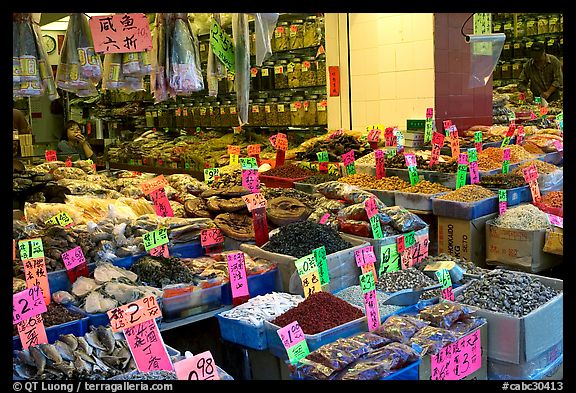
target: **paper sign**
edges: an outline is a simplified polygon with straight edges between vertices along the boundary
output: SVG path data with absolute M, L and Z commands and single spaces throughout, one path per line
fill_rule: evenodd
M 152 256 L 162 256 L 166 258 L 170 257 L 168 246 L 167 244 L 164 244 L 153 248 L 149 250 L 149 254 Z
M 405 162 L 407 167 L 414 166 L 418 165 L 417 164 L 416 158 L 414 154 L 404 154 Z
M 444 120 L 443 123 L 444 130 L 449 130 L 452 125 L 452 124 L 451 120 Z
M 354 152 L 355 151 L 351 150 L 346 153 L 342 154 L 341 158 L 344 165 L 347 166 L 355 161 L 354 156 Z
M 45 158 L 47 162 L 56 161 L 57 159 L 57 157 L 56 150 L 46 150 L 45 153 Z
M 541 200 L 541 196 L 539 188 L 538 181 L 537 180 L 533 180 L 527 183 L 529 184 L 530 189 L 533 201 L 534 202 L 538 202 Z
M 68 156 L 65 162 L 65 166 L 68 167 L 72 167 L 72 162 L 70 156 Z
M 351 163 L 345 166 L 346 170 L 346 174 L 349 175 L 356 174 L 356 171 L 354 162 Z
M 511 159 L 511 155 L 510 148 L 505 148 L 503 151 L 503 160 L 505 161 L 509 161 Z
M 242 186 L 248 189 L 250 193 L 255 194 L 260 192 L 260 188 L 259 173 L 257 169 L 251 169 L 247 170 L 242 170 Z
M 396 242 L 397 252 L 400 253 L 404 252 L 404 251 L 406 248 L 405 244 L 405 240 L 404 236 L 401 235 L 396 238 Z
M 431 141 L 431 139 L 433 131 L 433 119 L 429 118 L 427 118 L 425 122 L 425 128 L 424 139 L 424 143 L 426 144 Z
M 124 335 L 136 364 L 139 371 L 144 372 L 149 372 L 155 370 L 160 370 L 173 371 L 173 366 L 162 337 L 157 325 L 156 321 L 153 319 L 124 329 Z
M 456 185 L 456 189 L 458 189 L 466 185 L 467 164 L 458 164 Z
M 505 190 L 499 190 L 499 214 L 501 215 L 505 213 L 507 209 L 507 191 Z
M 372 217 L 378 213 L 378 210 L 376 202 L 376 198 L 374 197 L 375 196 L 371 197 L 365 201 L 365 208 L 368 218 Z
M 516 141 L 516 145 L 521 145 L 523 141 L 525 134 L 524 127 L 521 125 L 519 125 L 517 131 Z
M 539 115 L 542 117 L 548 113 L 548 107 L 541 106 L 539 110 Z
M 361 288 L 363 293 L 369 292 L 370 291 L 375 290 L 375 281 L 374 276 L 372 272 L 368 272 L 361 275 L 360 275 L 359 279 Z
M 322 291 L 322 289 L 318 271 L 315 269 L 310 273 L 306 275 L 300 277 L 302 284 L 304 294 L 305 298 L 314 293 Z
M 340 81 L 339 66 L 330 66 L 328 67 L 329 75 L 329 86 L 330 96 L 332 97 L 339 96 L 340 90 Z
M 369 273 L 370 273 L 374 276 L 374 280 L 377 281 L 378 279 L 377 273 L 376 272 L 375 265 L 374 263 L 370 263 L 362 266 L 361 269 L 362 274 Z
M 169 185 L 168 181 L 165 179 L 163 175 L 160 175 L 154 178 L 143 182 L 139 185 L 145 195 L 147 195 L 151 193 L 151 192 Z
M 428 256 L 429 241 L 428 234 L 423 234 L 425 235 L 420 235 L 415 237 L 415 244 L 408 249 L 409 257 L 410 261 L 408 263 L 409 266 L 412 266 L 420 262 Z
M 155 210 L 157 216 L 164 217 L 174 217 L 173 211 L 167 196 L 163 187 L 150 192 L 150 194 Z
M 306 339 L 303 331 L 297 321 L 295 321 L 277 330 L 277 334 L 279 335 L 281 341 L 286 349 L 288 349 L 293 346 Z
M 42 241 L 40 238 L 35 238 L 31 239 L 27 239 L 18 241 L 18 245 L 20 253 L 20 258 L 22 261 L 33 258 L 44 257 L 44 253 Z
M 439 162 L 439 158 L 441 150 L 442 147 L 444 143 L 445 135 L 442 134 L 437 132 L 434 132 L 432 136 L 432 143 L 433 147 L 432 148 L 430 161 L 429 163 L 429 167 L 431 167 Z
M 554 139 L 553 144 L 558 152 L 563 152 L 563 143 L 557 140 L 555 140 Z
M 152 320 L 161 316 L 161 312 L 156 299 L 154 295 L 150 295 L 132 302 L 108 311 L 107 314 L 110 320 L 110 325 L 113 331 L 116 332 L 141 324 L 144 322 Z
M 328 170 L 328 162 L 319 162 L 318 165 L 318 171 L 326 173 Z
M 457 132 L 456 126 L 452 125 L 453 126 L 450 126 L 451 149 L 452 153 L 452 158 L 456 159 L 458 156 L 460 152 L 458 130 Z
M 206 229 L 201 230 L 201 246 L 203 247 L 223 243 L 224 241 L 224 237 L 220 229 L 216 228 L 212 228 Z
M 435 273 L 439 281 L 442 285 L 442 298 L 453 301 L 454 297 L 452 290 L 452 283 L 449 271 L 446 269 L 441 269 L 435 272 Z
M 284 151 L 288 150 L 288 141 L 286 137 L 282 137 L 278 136 L 276 139 L 275 144 L 276 150 L 279 150 Z
M 327 263 L 327 259 L 325 246 L 321 246 L 321 247 L 314 249 L 312 252 L 314 256 L 320 277 L 321 285 L 324 285 L 330 282 Z
M 51 300 L 50 293 L 49 284 L 44 256 L 23 260 L 22 261 L 24 269 L 25 280 L 28 288 L 39 286 L 42 291 L 44 299 L 46 305 L 49 305 Z
M 340 171 L 339 164 L 329 164 L 328 167 L 328 174 L 339 176 L 340 175 Z
M 316 153 L 318 161 L 321 162 L 328 162 L 329 158 L 328 153 L 327 151 L 321 151 Z
M 330 214 L 324 214 L 322 218 L 320 219 L 319 223 L 322 224 L 326 224 L 326 223 L 328 220 L 330 216 Z
M 371 226 L 373 237 L 375 239 L 380 239 L 384 236 L 383 235 L 380 222 L 378 215 L 375 215 L 369 218 L 369 219 Z
M 218 168 L 207 168 L 205 169 L 204 170 L 204 182 L 208 185 L 212 185 L 215 180 L 220 177 L 220 169 Z
M 415 233 L 416 232 L 412 231 L 404 235 L 404 246 L 407 248 L 412 247 L 416 242 L 415 237 Z
M 558 227 L 563 228 L 563 217 L 561 217 L 551 214 L 547 213 L 548 221 L 549 219 L 550 224 L 555 226 Z
M 47 311 L 47 306 L 45 302 L 42 289 L 38 286 L 33 286 L 13 295 L 13 324 L 19 323 Z
M 427 108 L 426 111 L 426 118 L 429 119 L 433 117 L 433 108 Z
M 378 142 L 380 139 L 381 134 L 381 130 L 377 129 L 372 129 L 368 134 L 367 140 L 369 141 L 367 142 Z
M 361 267 L 368 264 L 372 264 L 376 262 L 376 257 L 374 253 L 373 246 L 365 246 L 365 247 L 355 250 L 354 252 L 356 263 L 358 267 Z
M 412 186 L 416 185 L 419 181 L 419 177 L 417 171 L 417 167 L 415 166 L 412 166 L 408 167 L 410 182 Z
M 45 327 L 43 321 L 42 315 L 40 314 L 35 316 L 16 324 L 23 350 L 25 350 L 31 347 L 41 344 L 48 344 L 48 339 L 46 333 Z
M 432 373 L 431 380 L 460 380 L 480 369 L 482 365 L 482 359 L 481 338 L 480 329 L 477 330 L 453 343 L 449 344 L 442 348 L 438 354 L 431 354 L 431 369 Z
M 239 155 L 241 150 L 240 146 L 230 145 L 227 146 L 227 151 L 229 155 L 230 155 L 234 154 Z
M 316 260 L 313 254 L 310 254 L 298 259 L 294 263 L 299 276 L 304 276 L 314 271 L 317 271 L 317 267 Z
M 272 135 L 269 139 L 270 142 L 273 147 L 275 147 L 275 142 L 277 138 L 277 135 Z
M 227 259 L 229 276 L 232 292 L 232 297 L 235 298 L 245 296 L 250 296 L 248 286 L 246 270 L 245 265 L 245 260 L 244 253 L 240 251 L 240 252 L 232 254 L 227 254 Z
M 245 195 L 241 197 L 243 199 L 246 204 L 249 211 L 252 212 L 252 210 L 260 208 L 264 208 L 267 206 L 267 202 L 264 196 L 260 193 L 254 193 L 256 194 L 251 194 Z
M 235 60 L 234 45 L 230 36 L 225 32 L 214 18 L 211 19 L 210 40 L 210 45 L 214 53 L 217 57 L 226 67 L 229 73 L 234 74 L 235 72 Z
M 261 150 L 261 145 L 259 144 L 256 144 L 252 145 L 248 145 L 247 148 L 247 152 L 248 156 L 254 156 L 260 154 Z
M 201 353 L 174 363 L 174 370 L 179 381 L 180 380 L 219 380 L 219 377 L 216 366 L 210 351 L 206 351 Z
M 143 242 L 146 252 L 150 251 L 151 249 L 164 244 L 167 244 L 169 241 L 167 230 L 167 228 L 161 228 L 156 230 L 148 232 L 143 235 Z
M 332 133 L 326 138 L 331 139 L 332 139 L 340 136 L 345 134 L 344 133 L 342 129 L 335 131 Z
M 369 331 L 373 331 L 380 326 L 380 317 L 377 299 L 376 292 L 374 289 L 363 294 L 364 298 L 365 309 L 368 325 Z
M 379 150 L 375 150 L 375 159 L 376 175 L 376 179 L 381 179 L 385 177 L 386 177 L 385 164 L 384 153 L 382 150 L 378 149 Z
M 467 153 L 460 153 L 458 156 L 458 164 L 460 164 L 467 165 L 468 161 L 468 157 Z
M 93 39 L 95 52 L 100 53 L 119 53 L 140 52 L 152 49 L 152 40 L 148 20 L 144 13 L 132 13 L 128 14 L 120 14 L 93 16 L 89 19 L 89 24 Z M 90 57 L 88 56 L 87 60 L 91 65 Z
M 382 274 L 400 270 L 400 256 L 397 251 L 397 247 L 396 243 L 394 243 L 381 247 L 381 261 L 380 268 L 378 273 L 380 277 Z
M 245 158 L 241 158 L 239 159 L 241 166 L 243 170 L 248 169 L 258 169 L 258 166 L 255 158 L 253 157 L 249 157 Z
M 523 176 L 525 180 L 527 183 L 531 181 L 539 179 L 538 178 L 538 173 L 537 169 L 534 164 L 522 169 Z
M 71 217 L 65 212 L 61 212 L 56 215 L 45 222 L 46 225 L 58 225 L 64 227 L 72 226 L 73 225 L 73 221 Z
M 74 248 L 61 254 L 62 259 L 65 266 L 67 270 L 73 269 L 73 268 L 86 262 L 81 246 L 78 246 Z

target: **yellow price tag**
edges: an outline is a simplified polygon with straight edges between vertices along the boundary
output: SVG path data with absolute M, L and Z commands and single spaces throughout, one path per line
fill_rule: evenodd
M 315 270 L 301 277 L 302 284 L 305 298 L 314 293 L 322 291 L 321 283 L 318 271 L 316 268 Z
M 45 222 L 46 225 L 60 225 L 58 226 L 66 227 L 74 223 L 71 217 L 65 212 L 61 212 L 56 215 Z

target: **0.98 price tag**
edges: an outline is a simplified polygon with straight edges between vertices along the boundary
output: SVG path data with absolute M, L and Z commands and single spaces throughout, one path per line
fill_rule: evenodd
M 189 358 L 174 363 L 174 367 L 178 380 L 219 380 L 219 377 L 216 366 L 210 351 L 206 351 Z

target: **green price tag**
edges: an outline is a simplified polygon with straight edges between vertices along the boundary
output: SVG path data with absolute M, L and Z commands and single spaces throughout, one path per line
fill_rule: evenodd
M 58 225 L 64 227 L 65 227 L 73 223 L 73 221 L 69 215 L 65 212 L 61 212 L 48 220 L 44 223 L 47 225 Z
M 312 252 L 314 256 L 320 277 L 321 285 L 324 285 L 330 282 L 328 271 L 326 251 L 325 246 L 321 246 L 321 247 L 314 249 Z
M 34 239 L 20 240 L 18 244 L 20 252 L 20 258 L 22 261 L 34 258 L 44 257 L 44 253 L 42 241 L 39 237 Z
M 310 254 L 298 259 L 294 262 L 299 276 L 303 276 L 315 271 L 319 270 L 318 269 L 314 255 L 315 254 Z
M 143 239 L 144 247 L 147 253 L 151 249 L 167 243 L 169 242 L 167 231 L 167 228 L 162 228 L 143 234 Z
M 502 173 L 504 174 L 509 173 L 509 167 L 510 161 L 508 160 L 504 160 L 502 164 Z
M 201 127 L 197 126 L 199 127 L 196 127 L 196 132 L 201 132 Z
M 500 147 L 503 148 L 509 145 L 511 137 L 505 136 L 503 139 Z
M 469 148 L 468 150 L 467 148 L 468 157 L 468 161 L 470 162 L 477 161 L 478 157 L 476 148 Z
M 310 353 L 306 340 L 303 340 L 297 344 L 294 345 L 286 350 L 291 364 L 295 364 L 301 359 L 305 357 Z
M 416 232 L 412 231 L 404 235 L 404 243 L 406 248 L 413 246 L 416 242 L 415 237 L 415 233 Z
M 381 247 L 381 262 L 378 274 L 379 278 L 382 274 L 400 270 L 400 255 L 397 251 L 397 247 L 396 243 L 394 243 L 389 245 Z
M 467 164 L 458 164 L 457 176 L 456 185 L 456 189 L 458 189 L 466 185 Z
M 370 271 L 361 275 L 360 276 L 360 285 L 363 293 L 365 293 L 375 289 L 375 283 L 374 274 Z
M 250 157 L 246 158 L 241 158 L 239 159 L 241 166 L 243 170 L 250 169 L 258 169 L 258 167 L 256 159 L 253 157 Z
M 322 152 L 317 152 L 316 154 L 319 162 L 327 162 L 329 161 L 328 152 L 326 151 L 320 151 Z
M 220 173 L 219 168 L 208 168 L 204 169 L 204 179 L 206 184 L 211 185 L 216 179 L 216 178 L 220 176 Z
M 563 119 L 563 112 L 561 113 L 557 115 L 556 114 L 555 120 L 560 121 L 564 120 Z
M 419 181 L 419 177 L 417 171 L 417 167 L 415 166 L 409 166 L 408 169 L 410 180 L 410 182 L 412 186 L 416 185 Z
M 505 190 L 499 190 L 499 202 L 507 202 L 507 191 Z
M 386 156 L 389 160 L 390 159 L 396 156 L 397 151 L 396 148 L 392 148 L 394 149 L 387 149 L 386 152 Z
M 433 125 L 433 121 L 431 118 L 427 118 L 425 122 L 425 127 L 424 142 L 425 144 L 431 141 L 432 137 Z
M 347 175 L 357 174 L 356 173 L 355 164 L 353 163 L 351 163 L 346 166 L 346 171 Z
M 218 58 L 226 67 L 230 73 L 235 74 L 235 58 L 233 42 L 229 35 L 225 32 L 213 17 L 211 21 L 210 40 L 210 44 L 214 53 Z
M 541 102 L 541 98 L 539 97 L 535 97 L 534 100 L 535 103 L 540 104 Z
M 378 215 L 376 214 L 369 219 L 371 226 L 374 240 L 375 239 L 379 239 L 383 238 L 383 235 Z
M 474 142 L 477 143 L 482 143 L 482 137 L 483 139 L 482 131 L 476 131 L 474 134 Z
M 190 170 L 190 164 L 189 162 L 185 162 L 185 170 Z
M 452 286 L 452 283 L 450 274 L 448 269 L 442 268 L 444 269 L 437 270 L 435 273 L 439 281 L 442 285 L 441 289 L 445 289 Z

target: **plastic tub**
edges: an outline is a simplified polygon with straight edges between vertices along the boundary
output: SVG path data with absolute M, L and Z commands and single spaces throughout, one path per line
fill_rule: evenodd
M 271 270 L 260 274 L 248 276 L 247 278 L 250 297 L 254 297 L 267 294 L 276 291 L 281 291 L 278 284 L 279 272 L 278 267 Z M 232 295 L 230 282 L 229 282 L 221 286 L 221 300 L 223 305 L 228 305 L 232 304 Z
M 411 193 L 402 192 L 398 191 L 395 195 L 395 202 L 397 206 L 401 206 L 407 209 L 417 210 L 424 211 L 432 211 L 432 198 L 449 193 L 445 192 L 433 194 Z
M 421 363 L 421 359 L 420 358 L 408 366 L 393 373 L 382 379 L 383 380 L 419 380 L 419 367 Z
M 524 202 L 531 202 L 532 198 L 529 186 L 525 184 L 525 186 L 516 187 L 514 188 L 506 189 L 507 195 L 507 206 L 514 206 Z M 493 188 L 488 188 L 497 193 L 499 189 Z
M 251 324 L 245 321 L 227 318 L 218 314 L 216 316 L 218 321 L 222 338 L 227 341 L 249 348 L 257 350 L 263 350 L 268 348 L 268 346 L 264 324 L 257 326 Z
M 475 202 L 469 203 L 438 199 L 439 198 L 432 198 L 433 214 L 438 216 L 449 217 L 466 220 L 469 220 L 484 216 L 489 214 L 498 212 L 498 195 Z
M 80 319 L 68 322 L 63 324 L 51 326 L 46 328 L 46 332 L 47 338 L 49 343 L 53 343 L 59 339 L 60 335 L 71 334 L 78 336 L 82 336 L 88 332 L 89 320 L 88 316 Z M 13 350 L 22 350 L 22 344 L 19 336 L 13 336 Z
M 162 298 L 162 312 L 163 320 L 167 322 L 184 318 L 195 315 L 201 314 L 222 307 L 222 285 L 216 285 L 202 289 L 198 289 L 188 293 L 168 298 Z
M 259 178 L 262 183 L 266 185 L 266 187 L 273 188 L 294 188 L 294 182 L 302 182 L 308 177 L 296 178 L 293 179 L 271 176 L 260 174 Z
M 62 270 L 52 271 L 47 273 L 48 277 L 49 287 L 51 295 L 52 294 L 58 291 L 71 291 L 72 285 L 68 277 L 66 269 L 60 269 Z M 90 273 L 95 269 L 96 265 L 95 263 L 88 263 L 88 268 Z
M 65 307 L 71 311 L 85 315 L 88 319 L 88 326 L 94 326 L 96 327 L 102 325 L 107 326 L 110 322 L 107 313 L 101 313 L 91 314 L 84 311 L 78 307 L 73 305 L 66 305 Z

